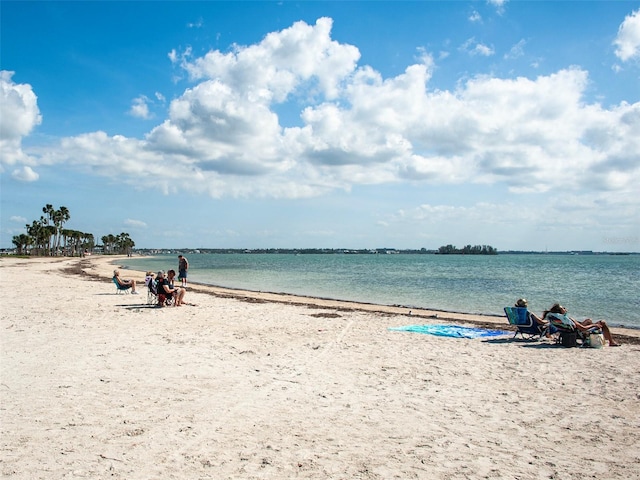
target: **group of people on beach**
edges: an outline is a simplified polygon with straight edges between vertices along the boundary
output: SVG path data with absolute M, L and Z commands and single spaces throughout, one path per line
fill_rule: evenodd
M 180 306 L 184 304 L 184 297 L 186 293 L 186 288 L 184 287 L 175 286 L 174 283 L 176 274 L 175 270 L 172 269 L 167 272 L 162 271 L 158 271 L 154 278 L 153 272 L 148 272 L 145 281 L 146 285 L 157 295 L 157 306 L 162 307 L 171 304 L 174 306 Z
M 145 285 L 154 291 L 158 299 L 158 306 L 164 306 L 168 304 L 167 300 L 171 298 L 173 306 L 180 306 L 187 304 L 184 300 L 187 284 L 187 273 L 189 266 L 187 259 L 182 255 L 178 255 L 178 278 L 181 282 L 181 286 L 175 286 L 174 282 L 176 274 L 175 270 L 171 269 L 166 272 L 162 271 L 158 271 L 154 278 L 153 272 L 147 272 L 145 280 Z M 120 289 L 125 290 L 131 288 L 131 294 L 138 294 L 135 279 L 124 279 L 120 278 L 120 271 L 116 268 L 113 279 L 118 283 Z
M 541 332 L 547 331 L 547 336 L 551 336 L 556 330 L 554 326 L 550 324 L 552 319 L 556 319 L 564 325 L 571 326 L 575 329 L 582 332 L 588 332 L 595 327 L 599 328 L 607 341 L 609 342 L 609 346 L 621 346 L 613 338 L 609 327 L 605 321 L 601 320 L 594 322 L 588 318 L 582 321 L 575 320 L 574 318 L 568 316 L 568 310 L 557 302 L 543 312 L 542 318 L 529 311 L 527 313 L 539 327 Z M 515 306 L 522 308 L 528 308 L 528 303 L 526 299 L 521 298 L 516 301 Z

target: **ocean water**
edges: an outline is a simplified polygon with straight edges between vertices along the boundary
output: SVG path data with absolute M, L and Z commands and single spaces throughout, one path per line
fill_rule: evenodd
M 503 315 L 503 307 L 511 305 L 520 297 L 526 298 L 532 311 L 540 313 L 557 301 L 564 305 L 575 319 L 605 319 L 611 324 L 640 328 L 640 255 L 607 255 L 509 254 L 490 256 L 382 254 L 362 255 L 338 254 L 189 254 L 189 280 L 198 283 L 255 291 L 288 293 L 316 297 L 448 311 Z M 123 261 L 123 266 L 141 270 L 177 270 L 177 255 L 160 255 L 152 257 L 133 257 Z

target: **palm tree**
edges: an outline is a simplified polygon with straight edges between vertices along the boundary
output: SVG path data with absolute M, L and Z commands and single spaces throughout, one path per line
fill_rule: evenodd
M 14 236 L 12 240 L 13 244 L 15 245 L 18 250 L 18 255 L 23 255 L 27 250 L 28 246 L 32 244 L 33 238 L 26 234 L 19 234 L 21 235 Z
M 65 229 L 61 229 L 61 235 L 64 243 L 63 246 L 63 252 L 74 257 L 80 246 L 80 240 L 83 234 L 83 233 L 75 230 Z
M 25 225 L 28 234 L 15 236 L 12 241 L 19 251 L 37 255 L 51 255 L 68 254 L 73 256 L 82 249 L 93 250 L 95 243 L 93 234 L 63 228 L 65 223 L 70 219 L 70 213 L 67 207 L 62 206 L 57 210 L 50 204 L 46 204 L 42 210 L 43 214 L 39 220 L 35 220 L 30 224 Z M 105 245 L 105 251 L 112 253 L 117 238 L 110 235 L 102 238 Z
M 45 227 L 49 227 L 54 221 L 55 210 L 52 204 L 47 204 L 41 209 L 47 216 L 41 216 L 40 220 L 41 224 Z M 54 235 L 49 235 L 47 246 L 47 251 L 49 255 L 52 255 L 53 245 L 52 240 Z M 50 229 L 45 230 L 50 233 Z
M 128 233 L 123 232 L 117 236 L 116 241 L 117 246 L 120 253 L 126 253 L 127 255 L 131 255 L 132 248 L 135 246 L 135 242 L 131 239 Z
M 62 235 L 62 225 L 70 219 L 70 215 L 68 209 L 61 205 L 60 209 L 53 211 L 52 217 L 54 225 L 56 229 L 55 251 L 57 255 L 60 247 L 60 243 Z M 48 208 L 51 205 L 47 205 Z
M 49 221 L 53 222 L 53 218 L 55 210 L 51 204 L 47 204 L 43 207 L 42 211 L 47 215 L 48 221 Z
M 65 229 L 60 230 L 60 234 L 62 238 L 63 243 L 62 248 L 63 253 L 66 254 L 67 250 L 67 247 L 70 242 L 73 230 Z
M 105 254 L 113 254 L 114 252 L 114 248 L 116 245 L 117 241 L 117 237 L 111 234 L 102 237 L 101 239 L 103 243 L 104 251 Z
M 73 230 L 71 235 L 72 247 L 72 254 L 74 257 L 77 252 L 79 256 L 81 256 L 80 250 L 80 246 L 81 240 L 83 233 L 79 231 Z
M 83 233 L 81 237 L 81 242 L 82 254 L 84 257 L 84 252 L 85 250 L 90 251 L 92 251 L 95 245 L 94 237 L 93 234 L 87 233 Z
M 33 221 L 31 225 L 26 224 L 27 234 L 33 239 L 32 244 L 36 247 L 36 252 L 44 255 L 48 253 L 52 234 L 52 227 L 47 224 L 47 220 L 43 217 L 41 217 L 40 221 Z

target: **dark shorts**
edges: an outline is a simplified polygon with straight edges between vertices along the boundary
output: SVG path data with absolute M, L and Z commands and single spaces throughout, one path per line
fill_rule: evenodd
M 178 278 L 181 279 L 186 279 L 187 277 L 187 271 L 185 270 L 179 270 Z

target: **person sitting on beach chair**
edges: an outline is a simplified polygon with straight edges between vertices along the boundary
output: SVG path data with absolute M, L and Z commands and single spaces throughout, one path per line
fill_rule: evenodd
M 514 307 L 505 307 L 504 309 L 510 324 L 516 327 L 516 332 L 513 338 L 520 334 L 523 339 L 532 340 L 544 336 L 551 339 L 551 334 L 555 332 L 555 328 L 549 324 L 549 322 L 543 320 L 533 313 L 528 310 L 528 303 L 526 299 L 521 298 L 516 301 Z
M 126 291 L 131 288 L 131 294 L 139 294 L 136 290 L 136 281 L 133 279 L 129 280 L 121 279 L 120 276 L 120 272 L 117 268 L 116 270 L 114 270 L 113 280 L 117 287 L 118 291 Z
M 173 295 L 168 295 L 164 294 L 161 296 L 158 295 L 158 283 L 154 277 L 152 276 L 156 274 L 151 274 L 148 284 L 148 291 L 147 304 L 151 305 L 164 306 L 172 306 L 174 298 Z M 162 276 L 164 272 L 158 272 L 158 276 Z
M 177 287 L 175 288 L 178 292 L 176 295 L 176 300 L 180 299 L 180 303 L 175 306 L 180 306 L 185 303 L 184 301 L 184 297 L 186 293 L 186 288 L 182 287 Z M 174 284 L 176 274 L 175 270 L 172 269 L 167 272 L 166 278 L 168 282 L 171 289 L 174 289 Z
M 583 338 L 597 328 L 601 330 L 605 339 L 609 342 L 609 346 L 621 346 L 613 338 L 607 323 L 603 320 L 594 323 L 591 319 L 585 319 L 584 321 L 580 322 L 568 316 L 566 308 L 557 303 L 548 310 L 543 313 L 543 319 L 549 318 L 552 323 L 556 323 L 561 330 L 563 324 L 564 325 L 574 328 Z
M 157 282 L 155 278 L 154 279 L 155 274 L 151 272 L 147 272 L 147 275 L 145 279 L 145 283 L 148 287 L 147 294 L 147 304 L 154 305 L 158 304 L 158 299 Z M 165 303 L 165 304 L 169 305 L 172 298 L 171 296 Z
M 174 306 L 181 306 L 182 304 L 185 293 L 185 289 L 178 287 L 172 287 L 168 279 L 161 270 L 159 271 L 156 276 L 158 303 L 159 306 L 164 306 L 167 298 L 173 298 L 174 302 Z

